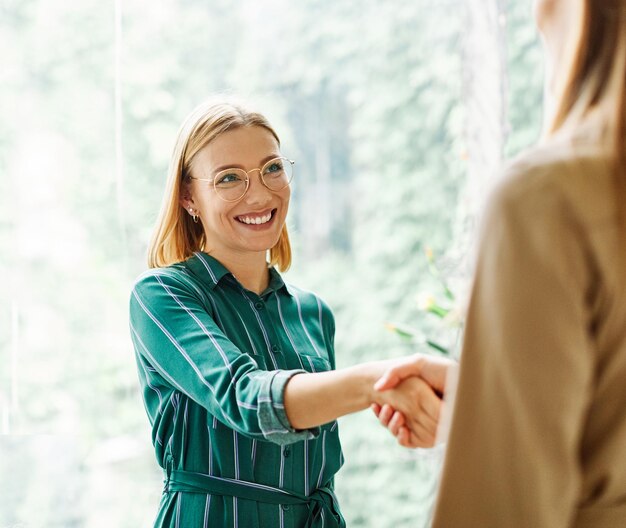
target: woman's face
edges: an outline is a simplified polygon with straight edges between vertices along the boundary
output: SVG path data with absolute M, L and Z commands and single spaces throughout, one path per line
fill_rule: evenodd
M 240 168 L 249 172 L 249 187 L 245 195 L 236 202 L 226 202 L 218 196 L 212 184 L 205 181 L 193 180 L 183 192 L 181 204 L 187 211 L 192 207 L 201 220 L 207 237 L 207 249 L 217 257 L 252 252 L 265 252 L 277 243 L 287 215 L 290 197 L 289 186 L 280 191 L 271 191 L 261 182 L 259 169 L 269 160 L 281 156 L 278 143 L 272 134 L 263 127 L 253 126 L 239 128 L 223 133 L 197 153 L 191 167 L 191 176 L 213 180 L 216 173 L 227 168 Z

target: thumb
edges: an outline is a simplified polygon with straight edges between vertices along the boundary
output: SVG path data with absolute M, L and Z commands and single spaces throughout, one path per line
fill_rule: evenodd
M 381 391 L 391 389 L 397 386 L 400 382 L 409 377 L 419 375 L 421 371 L 421 359 L 417 359 L 416 357 L 412 357 L 403 359 L 387 370 L 374 386 L 375 389 Z
M 393 373 L 393 370 L 388 370 L 374 385 L 374 389 L 381 392 L 386 390 L 393 389 L 401 380 L 397 375 Z

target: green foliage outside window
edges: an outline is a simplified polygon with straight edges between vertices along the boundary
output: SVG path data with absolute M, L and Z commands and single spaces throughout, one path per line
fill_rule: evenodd
M 468 72 L 477 70 L 465 56 L 467 5 L 465 0 L 386 2 L 373 1 L 281 0 L 124 2 L 7 0 L 0 9 L 3 62 L 0 77 L 0 269 L 5 281 L 0 301 L 0 526 L 54 527 L 149 526 L 158 504 L 162 483 L 150 445 L 150 433 L 140 399 L 127 321 L 128 294 L 133 280 L 145 267 L 145 250 L 160 201 L 177 126 L 190 109 L 212 92 L 229 91 L 250 97 L 269 118 L 281 135 L 284 154 L 297 161 L 289 223 L 295 248 L 294 264 L 286 279 L 320 294 L 334 308 L 337 324 L 336 348 L 339 366 L 413 352 L 417 345 L 386 332 L 385 321 L 399 321 L 427 336 L 439 336 L 438 319 L 421 317 L 416 295 L 439 287 L 422 249 L 431 246 L 444 277 L 453 276 L 455 287 L 466 279 L 454 249 L 468 215 L 462 208 L 468 177 L 468 102 L 465 91 Z M 347 461 L 336 482 L 349 527 L 425 526 L 433 499 L 441 452 L 405 452 L 367 413 L 342 419 L 340 426 Z M 496 2 L 502 8 L 506 83 L 505 152 L 508 157 L 538 138 L 541 109 L 541 58 L 527 2 Z

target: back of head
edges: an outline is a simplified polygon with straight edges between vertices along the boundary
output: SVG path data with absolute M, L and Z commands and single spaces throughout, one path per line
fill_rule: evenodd
M 167 181 L 161 208 L 148 250 L 148 264 L 150 268 L 167 266 L 187 259 L 195 252 L 205 249 L 206 238 L 202 223 L 195 223 L 180 205 L 181 188 L 189 174 L 192 161 L 199 151 L 224 132 L 238 128 L 256 126 L 265 128 L 280 142 L 277 134 L 268 121 L 263 115 L 250 109 L 240 100 L 228 97 L 215 97 L 205 101 L 193 110 L 185 119 L 178 133 L 169 168 Z M 284 270 L 290 266 L 291 252 L 286 227 L 284 227 L 277 245 L 270 249 L 270 262 Z
M 575 0 L 579 5 L 580 15 L 577 27 L 570 32 L 570 42 L 565 43 L 566 55 L 564 59 L 567 63 L 562 70 L 565 74 L 555 88 L 556 94 L 556 107 L 550 127 L 550 134 L 571 133 L 582 125 L 588 125 L 592 122 L 602 130 L 601 139 L 606 142 L 616 163 L 616 169 L 621 175 L 622 185 L 626 179 L 626 0 Z
M 621 234 L 622 267 L 626 270 L 626 0 L 576 0 L 580 9 L 579 25 L 571 33 L 570 42 L 565 43 L 567 52 L 565 59 L 567 63 L 563 69 L 566 73 L 556 87 L 556 106 L 551 123 L 549 135 L 560 134 L 573 135 L 582 130 L 589 130 L 594 138 L 600 138 L 601 147 L 605 149 L 614 169 L 615 194 Z M 623 284 L 626 290 L 626 276 Z

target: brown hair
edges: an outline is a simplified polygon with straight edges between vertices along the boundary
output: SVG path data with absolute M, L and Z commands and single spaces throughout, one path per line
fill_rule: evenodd
M 570 130 L 585 122 L 592 112 L 599 112 L 602 126 L 608 135 L 603 137 L 609 141 L 611 157 L 613 161 L 618 201 L 618 209 L 624 230 L 626 230 L 626 0 L 581 0 L 581 14 L 577 31 L 569 46 L 565 74 L 556 88 L 556 107 L 549 130 L 549 134 Z
M 229 130 L 242 127 L 257 126 L 265 128 L 280 142 L 277 134 L 268 121 L 262 114 L 249 110 L 237 101 L 222 98 L 208 100 L 193 110 L 184 121 L 179 131 L 170 163 L 167 181 L 161 208 L 148 250 L 148 264 L 150 268 L 163 267 L 182 261 L 192 256 L 194 252 L 203 250 L 207 241 L 202 223 L 194 223 L 190 215 L 186 213 L 180 203 L 181 189 L 190 170 L 191 163 L 198 152 L 221 134 Z M 270 264 L 275 265 L 282 271 L 288 270 L 291 263 L 291 249 L 286 224 L 282 230 L 277 244 L 270 249 Z

